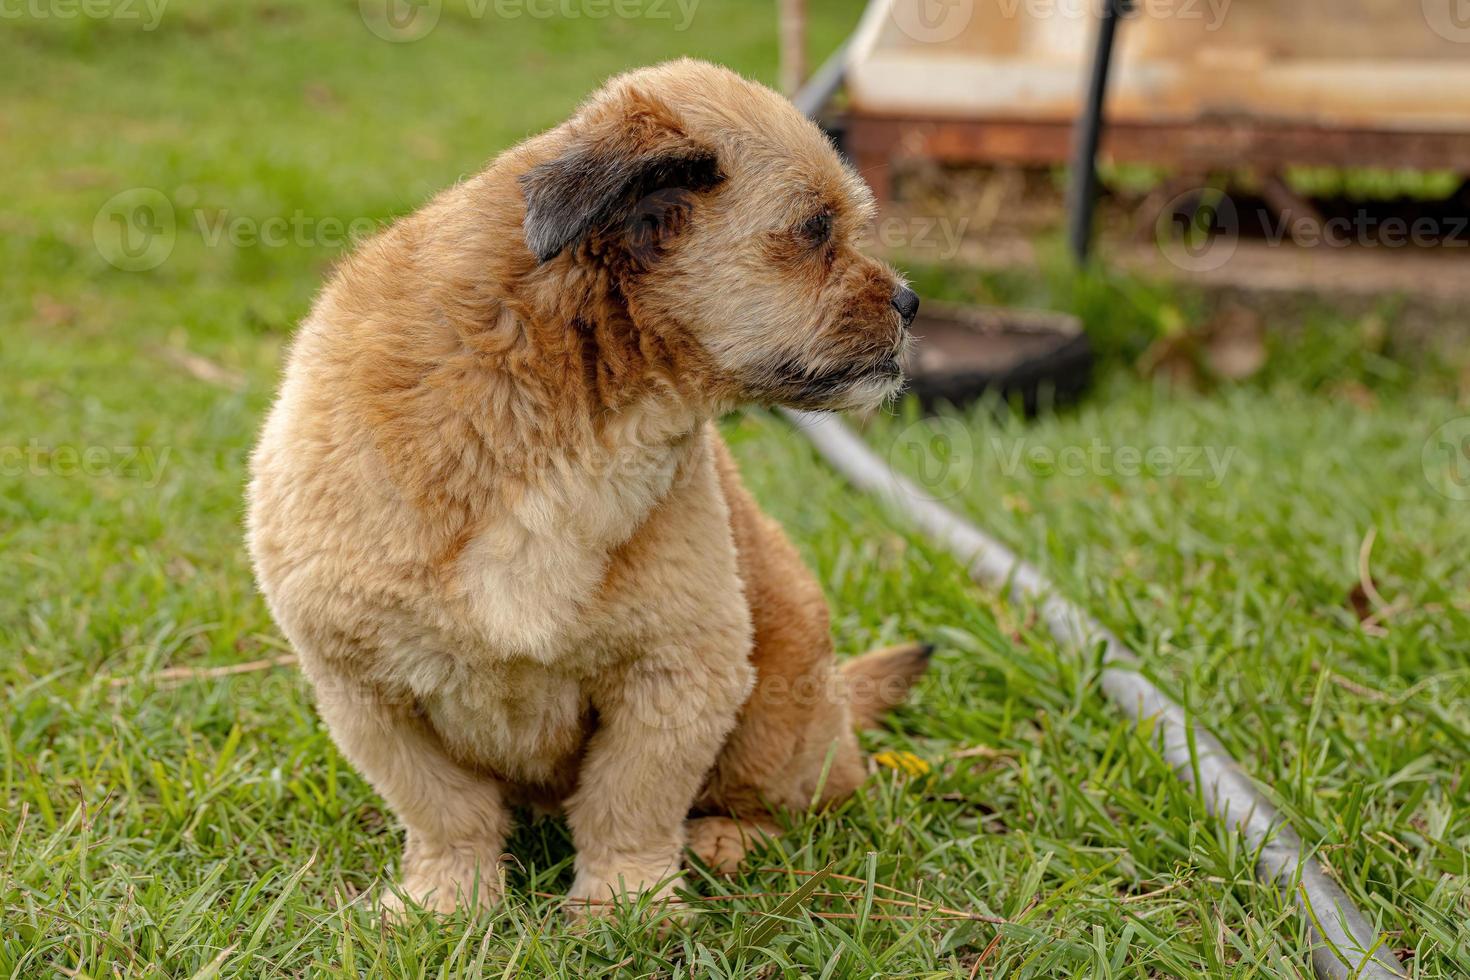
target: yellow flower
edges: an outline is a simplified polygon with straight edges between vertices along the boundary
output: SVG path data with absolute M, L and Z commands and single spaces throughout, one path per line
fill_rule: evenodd
M 873 755 L 874 761 L 883 766 L 903 772 L 913 777 L 921 776 L 929 773 L 931 769 L 930 765 L 915 754 L 905 751 L 885 751 Z

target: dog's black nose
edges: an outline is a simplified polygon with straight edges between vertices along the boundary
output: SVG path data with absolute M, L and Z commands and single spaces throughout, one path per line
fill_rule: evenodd
M 917 294 L 905 286 L 898 286 L 894 293 L 891 302 L 900 315 L 904 326 L 909 326 L 915 318 L 920 305 L 920 300 Z

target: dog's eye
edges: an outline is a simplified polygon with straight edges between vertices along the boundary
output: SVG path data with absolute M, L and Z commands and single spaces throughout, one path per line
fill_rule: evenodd
M 825 244 L 829 240 L 832 229 L 832 218 L 829 212 L 823 211 L 806 220 L 800 227 L 800 234 L 803 239 L 814 246 Z

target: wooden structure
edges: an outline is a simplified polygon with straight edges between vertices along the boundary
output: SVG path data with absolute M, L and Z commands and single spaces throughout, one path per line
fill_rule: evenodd
M 1470 23 L 1455 20 L 1455 0 L 1292 0 L 1135 0 L 1136 11 L 1121 24 L 1102 147 L 1104 159 L 1165 165 L 1198 171 L 1247 165 L 1269 172 L 1293 164 L 1452 170 L 1470 175 Z M 881 198 L 889 189 L 891 164 L 909 157 L 960 163 L 1056 164 L 1068 159 L 1095 27 L 1097 0 L 879 0 L 871 6 L 850 48 L 847 67 L 849 152 Z

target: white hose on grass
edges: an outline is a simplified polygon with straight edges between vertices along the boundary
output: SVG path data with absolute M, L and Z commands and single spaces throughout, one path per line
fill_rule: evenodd
M 1136 670 L 1139 659 L 1102 625 L 1067 599 L 1035 568 L 903 476 L 894 472 L 836 416 L 787 410 L 797 428 L 833 467 L 860 489 L 876 495 L 966 565 L 973 579 L 983 587 L 1006 593 L 1014 603 L 1036 602 L 1042 621 L 1061 644 L 1077 652 L 1103 649 L 1102 689 L 1107 698 L 1133 718 L 1153 721 L 1162 755 L 1181 779 L 1197 788 L 1208 811 L 1237 830 L 1258 856 L 1255 870 L 1260 881 L 1289 890 L 1306 920 L 1313 942 L 1312 963 L 1316 975 L 1324 980 L 1388 980 L 1405 975 L 1369 922 L 1311 853 L 1305 843 L 1214 736 L 1191 720 L 1184 710 Z

